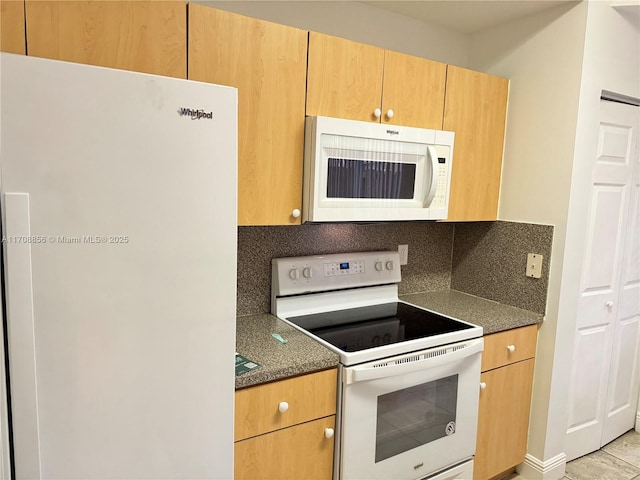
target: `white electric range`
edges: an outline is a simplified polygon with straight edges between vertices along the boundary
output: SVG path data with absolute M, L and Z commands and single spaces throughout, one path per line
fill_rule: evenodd
M 382 251 L 273 259 L 272 264 L 272 313 L 315 339 L 340 356 L 338 410 L 334 477 L 338 479 L 397 480 L 431 479 L 435 480 L 472 479 L 476 435 L 480 376 L 480 363 L 483 344 L 481 327 L 402 302 L 398 298 L 398 287 L 401 277 L 398 252 Z

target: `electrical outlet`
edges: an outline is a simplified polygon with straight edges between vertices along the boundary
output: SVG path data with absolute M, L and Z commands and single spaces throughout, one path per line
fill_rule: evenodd
M 543 256 L 538 254 L 529 253 L 527 257 L 527 261 L 526 274 L 527 277 L 537 278 L 541 278 L 542 270 L 542 264 Z
M 398 249 L 400 260 L 400 265 L 407 265 L 408 261 L 408 245 L 400 245 L 399 244 Z

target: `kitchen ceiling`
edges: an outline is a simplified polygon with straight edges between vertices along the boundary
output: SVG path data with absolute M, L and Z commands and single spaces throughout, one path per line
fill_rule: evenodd
M 457 31 L 469 34 L 478 32 L 512 20 L 540 12 L 544 10 L 568 3 L 578 3 L 574 1 L 561 0 L 430 0 L 428 1 L 367 1 L 363 3 Z

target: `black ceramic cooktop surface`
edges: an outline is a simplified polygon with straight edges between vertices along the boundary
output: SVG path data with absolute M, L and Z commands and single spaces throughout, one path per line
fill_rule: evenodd
M 462 322 L 400 302 L 382 304 L 292 317 L 286 319 L 346 352 L 353 352 L 395 343 L 439 335 L 467 329 L 474 327 Z

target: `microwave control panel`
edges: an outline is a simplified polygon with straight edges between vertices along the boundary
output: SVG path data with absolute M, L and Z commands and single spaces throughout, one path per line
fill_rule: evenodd
M 302 257 L 293 257 L 276 259 L 272 259 L 272 295 L 281 296 L 375 285 L 397 283 L 401 280 L 399 253 L 395 251 L 384 251 L 382 252 L 363 252 Z
M 437 179 L 436 192 L 434 198 L 429 206 L 431 208 L 446 208 L 447 204 L 446 200 L 447 198 L 447 189 L 449 185 L 450 167 L 450 150 L 448 146 L 436 146 L 437 156 L 437 170 L 436 175 Z

